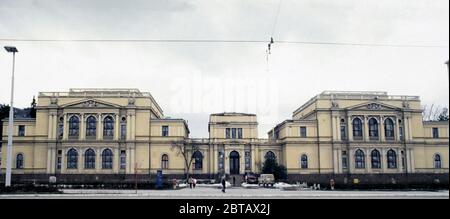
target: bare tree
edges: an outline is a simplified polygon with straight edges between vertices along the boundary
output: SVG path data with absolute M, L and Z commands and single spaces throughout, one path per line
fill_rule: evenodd
M 422 108 L 422 112 L 423 120 L 426 121 L 444 121 L 448 120 L 448 108 L 439 106 L 440 105 L 436 106 L 435 104 L 433 104 L 429 107 L 426 105 L 425 104 Z
M 177 154 L 182 156 L 184 160 L 185 164 L 185 173 L 186 179 L 189 179 L 191 166 L 194 159 L 193 154 L 193 153 L 199 149 L 199 147 L 197 144 L 193 143 L 184 140 L 182 141 L 175 141 L 171 143 L 172 147 L 172 148 L 177 150 Z

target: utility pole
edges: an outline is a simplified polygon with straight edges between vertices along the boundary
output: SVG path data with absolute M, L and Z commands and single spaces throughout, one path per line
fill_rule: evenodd
M 14 98 L 14 81 L 15 59 L 15 53 L 18 52 L 18 51 L 16 47 L 8 46 L 4 46 L 5 50 L 10 53 L 13 53 L 12 77 L 11 80 L 11 95 L 9 116 L 8 123 L 9 121 L 8 128 L 8 138 L 6 164 L 6 172 L 5 183 L 5 187 L 10 187 L 11 185 L 11 169 L 12 163 L 11 165 L 12 158 L 12 154 L 13 132 L 14 110 L 13 100 Z

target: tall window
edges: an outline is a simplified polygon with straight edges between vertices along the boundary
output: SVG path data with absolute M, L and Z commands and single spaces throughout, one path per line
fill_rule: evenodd
M 442 167 L 441 164 L 441 156 L 439 154 L 435 154 L 434 157 L 434 168 L 439 169 Z
M 374 149 L 371 153 L 371 166 L 373 169 L 377 169 L 381 168 L 381 159 L 380 152 L 378 150 Z
M 60 170 L 62 165 L 62 150 L 58 150 L 57 153 L 57 163 L 56 165 L 58 170 Z
M 126 151 L 124 150 L 122 150 L 120 154 L 120 169 L 125 169 L 126 167 Z
M 114 121 L 112 117 L 110 116 L 106 116 L 108 117 L 105 117 L 103 121 L 104 121 L 103 134 L 104 137 L 110 138 L 114 136 Z
M 276 160 L 276 156 L 272 151 L 268 151 L 265 156 L 265 158 L 266 160 L 271 159 L 272 160 Z
M 23 125 L 19 125 L 18 128 L 18 136 L 25 136 L 25 126 Z
M 400 140 L 404 140 L 403 133 L 403 127 L 399 127 L 399 134 Z
M 202 163 L 203 165 L 203 156 L 201 152 L 199 151 L 195 151 L 193 155 L 192 154 L 194 163 L 194 169 L 199 170 L 201 170 L 203 166 Z
M 72 116 L 71 118 L 70 116 L 69 123 L 69 136 L 72 137 L 78 137 L 79 135 L 79 118 L 76 116 Z
M 365 159 L 364 155 L 365 156 L 363 151 L 359 149 L 355 152 L 355 168 L 360 169 L 366 168 L 365 167 Z
M 169 165 L 169 159 L 167 154 L 163 154 L 161 160 L 161 168 L 164 169 L 168 169 Z
M 388 164 L 388 168 L 397 168 L 397 159 L 396 152 L 394 150 L 390 149 L 391 150 L 388 150 L 387 154 Z
M 230 128 L 226 128 L 226 138 L 229 139 L 231 138 L 231 132 Z
M 342 140 L 347 140 L 346 126 L 345 125 L 341 125 L 340 129 L 341 139 Z
M 166 137 L 169 136 L 169 127 L 167 126 L 162 126 L 162 136 Z
M 111 150 L 109 149 L 105 149 L 102 153 L 102 169 L 112 169 L 113 158 L 113 154 Z
M 432 130 L 432 137 L 435 138 L 439 138 L 439 129 L 437 127 L 433 127 Z
M 308 159 L 307 155 L 303 154 L 302 156 L 301 154 L 301 168 L 303 169 L 307 169 L 308 167 Z
M 362 134 L 362 123 L 361 119 L 357 118 L 355 118 L 355 120 L 354 118 L 352 122 L 353 130 L 353 137 L 357 139 L 361 139 L 363 135 Z
M 243 138 L 242 133 L 242 128 L 237 128 L 237 137 L 238 139 L 242 139 Z
M 303 127 L 300 127 L 300 137 L 305 138 L 307 137 L 307 130 L 305 126 L 301 126 Z
M 236 128 L 232 128 L 231 131 L 231 137 L 232 139 L 236 139 L 237 137 Z
M 120 131 L 121 135 L 121 139 L 124 140 L 126 139 L 126 123 L 121 123 L 121 131 L 120 129 L 121 133 Z
M 378 139 L 379 134 L 378 131 L 378 122 L 375 118 L 371 118 L 370 120 L 369 118 L 369 138 L 374 139 Z
M 386 139 L 390 140 L 394 139 L 394 124 L 392 119 L 388 118 L 387 118 L 384 123 L 385 129 L 385 135 Z
M 226 128 L 225 130 L 226 134 L 225 132 L 225 137 L 228 139 L 242 139 L 243 137 L 243 132 L 242 128 Z
M 88 149 L 87 151 L 86 149 L 85 156 L 85 169 L 95 169 L 95 157 L 96 157 L 95 153 L 93 149 Z
M 78 153 L 75 149 L 71 148 L 67 153 L 67 169 L 77 169 L 78 159 Z
M 341 152 L 342 158 L 342 165 L 343 169 L 347 169 L 348 167 L 348 162 L 347 151 L 343 151 Z
M 17 153 L 16 160 L 16 168 L 19 169 L 23 169 L 24 167 L 24 163 L 23 154 L 19 153 L 18 155 Z
M 96 135 L 96 133 L 97 129 L 96 131 L 97 122 L 96 118 L 94 116 L 90 116 L 87 118 L 86 135 L 88 137 L 95 137 Z
M 247 170 L 251 170 L 251 152 L 249 151 L 245 151 L 245 169 Z
M 401 151 L 401 161 L 402 169 L 406 168 L 405 167 L 405 156 L 404 151 Z
M 64 125 L 61 121 L 58 125 L 58 138 L 61 139 L 63 138 L 64 132 Z

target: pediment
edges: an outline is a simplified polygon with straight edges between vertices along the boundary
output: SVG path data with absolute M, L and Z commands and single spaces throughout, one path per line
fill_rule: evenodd
M 387 110 L 401 110 L 398 107 L 382 103 L 374 101 L 369 101 L 371 102 L 368 102 L 352 106 L 345 108 L 348 110 L 369 110 L 373 111 L 380 110 L 384 111 Z
M 117 108 L 122 106 L 116 104 L 103 101 L 95 99 L 83 99 L 85 100 L 74 101 L 76 102 L 68 103 L 60 106 L 63 108 Z

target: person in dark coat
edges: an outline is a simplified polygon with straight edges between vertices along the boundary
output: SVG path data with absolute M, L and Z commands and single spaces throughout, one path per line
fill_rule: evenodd
M 225 176 L 223 176 L 221 180 L 222 188 L 222 192 L 225 193 L 226 183 Z

